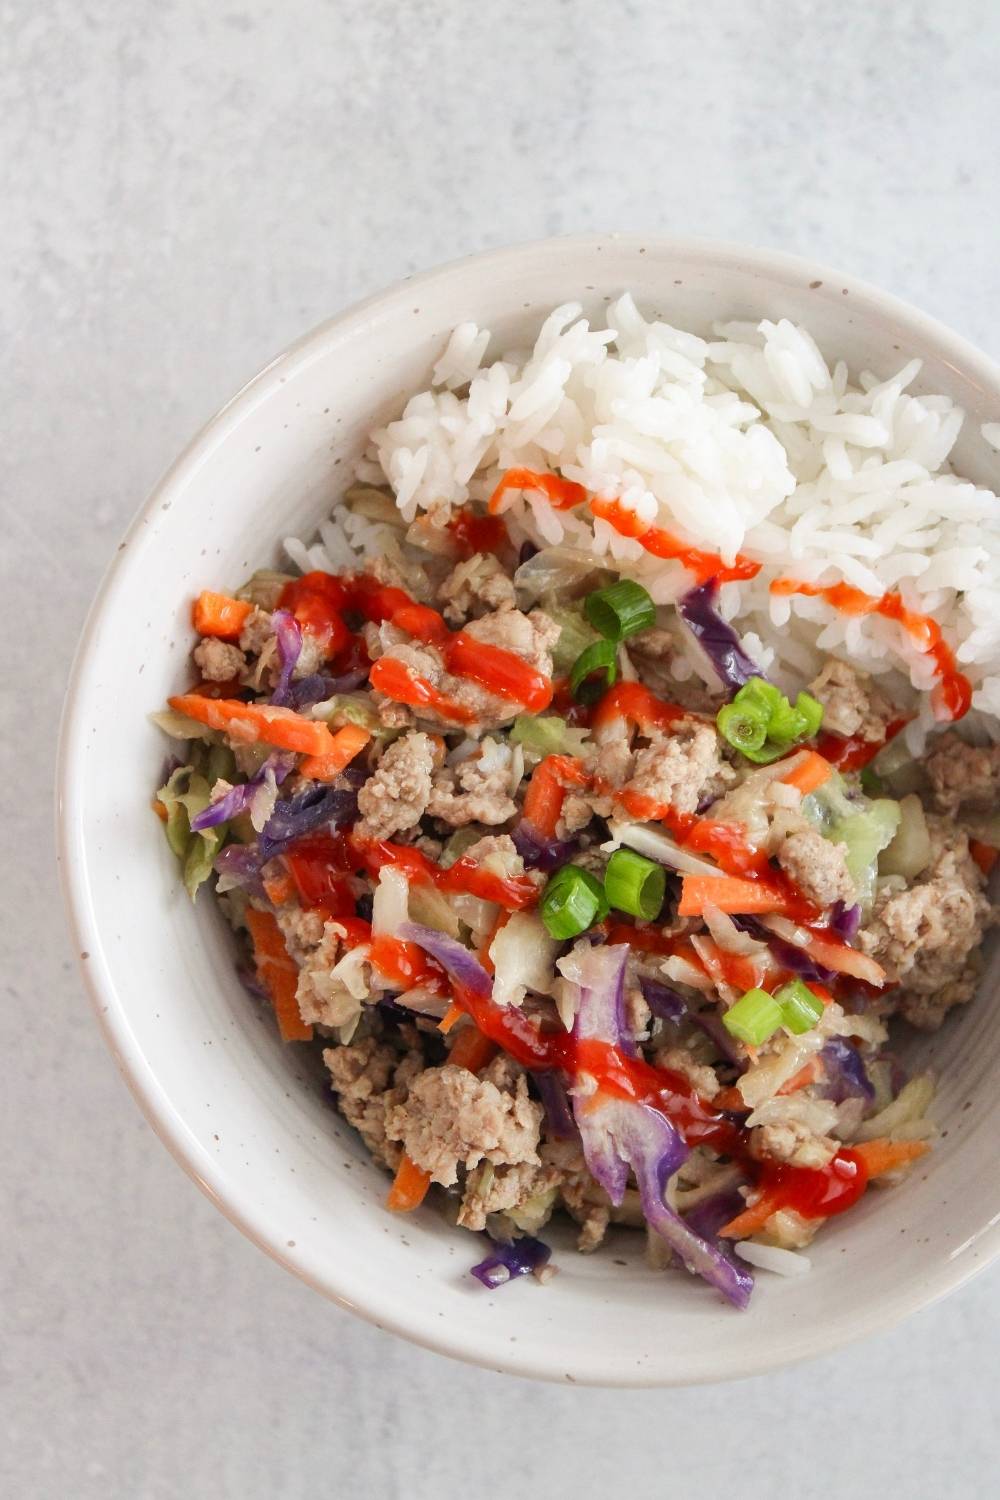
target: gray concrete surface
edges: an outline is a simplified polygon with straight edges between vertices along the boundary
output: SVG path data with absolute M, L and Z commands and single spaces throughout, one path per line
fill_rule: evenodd
M 244 1242 L 179 1173 L 139 1117 L 93 1027 L 63 932 L 50 851 L 50 793 L 58 712 L 76 637 L 93 589 L 127 519 L 192 430 L 278 349 L 329 313 L 405 273 L 482 246 L 584 228 L 644 228 L 729 237 L 806 252 L 893 288 L 1000 354 L 999 155 L 1000 10 L 988 0 L 898 4 L 652 0 L 354 0 L 219 0 L 8 0 L 1 5 L 0 446 L 6 646 L 0 689 L 7 880 L 3 904 L 4 1056 L 0 1302 L 0 1493 L 14 1500 L 201 1500 L 206 1497 L 449 1497 L 485 1491 L 560 1497 L 688 1494 L 973 1496 L 998 1458 L 993 1347 L 1000 1331 L 1000 1270 L 886 1337 L 802 1369 L 728 1388 L 641 1394 L 545 1389 L 450 1364 L 378 1333 L 317 1299 Z

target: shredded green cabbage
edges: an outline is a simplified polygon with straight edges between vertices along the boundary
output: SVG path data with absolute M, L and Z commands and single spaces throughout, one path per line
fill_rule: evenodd
M 384 738 L 394 737 L 398 732 L 382 725 L 370 696 L 359 694 L 340 694 L 315 705 L 310 711 L 310 718 L 327 721 L 331 728 L 341 728 L 348 724 L 357 725 L 366 729 L 375 737 Z
M 546 600 L 545 612 L 560 628 L 560 636 L 552 652 L 555 676 L 566 676 L 582 652 L 589 646 L 603 638 L 583 619 L 582 606 L 572 607 L 552 604 Z
M 196 747 L 193 763 L 176 769 L 155 795 L 166 810 L 165 834 L 170 847 L 182 864 L 184 886 L 192 900 L 211 872 L 215 858 L 225 839 L 229 825 L 224 824 L 199 832 L 191 832 L 190 820 L 205 808 L 211 800 L 211 789 L 219 778 L 230 780 L 235 772 L 234 756 L 227 746 L 216 744 L 206 751 L 200 746 Z
M 537 718 L 527 715 L 518 715 L 511 726 L 510 735 L 511 741 L 543 756 L 554 754 L 580 756 L 589 742 L 589 730 L 570 727 L 564 718 L 554 715 Z
M 856 888 L 858 899 L 865 907 L 873 899 L 879 856 L 892 842 L 900 825 L 901 815 L 899 803 L 891 798 L 869 799 L 859 792 L 849 796 L 843 779 L 836 771 L 816 792 L 803 799 L 802 812 L 828 840 L 846 845 L 845 862 Z

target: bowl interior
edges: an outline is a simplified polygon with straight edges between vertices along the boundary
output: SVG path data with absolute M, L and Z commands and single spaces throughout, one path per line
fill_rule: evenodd
M 452 325 L 469 318 L 496 331 L 495 349 L 529 341 L 543 314 L 572 296 L 593 313 L 627 287 L 643 308 L 701 333 L 720 317 L 786 317 L 806 323 L 826 353 L 887 376 L 913 353 L 926 361 L 917 388 L 946 391 L 971 412 L 957 455 L 961 471 L 997 487 L 998 460 L 978 434 L 979 421 L 996 418 L 1000 388 L 993 365 L 938 325 L 869 288 L 785 257 L 718 246 L 615 237 L 555 241 L 477 257 L 404 284 L 313 333 L 256 379 L 214 420 L 168 475 L 123 543 L 88 627 L 68 699 L 61 791 L 61 858 L 84 967 L 109 1040 L 136 1095 L 170 1148 L 219 1206 L 266 1249 L 318 1288 L 381 1324 L 447 1352 L 493 1367 L 558 1379 L 615 1383 L 678 1383 L 750 1373 L 826 1349 L 891 1321 L 963 1279 L 996 1251 L 1000 1185 L 990 1167 L 1000 1085 L 1000 1057 L 977 1042 L 998 1008 L 993 966 L 977 1002 L 935 1037 L 911 1044 L 941 1075 L 935 1114 L 943 1137 L 901 1192 L 873 1192 L 844 1220 L 831 1223 L 814 1248 L 812 1276 L 788 1281 L 761 1274 L 751 1311 L 736 1315 L 694 1281 L 645 1269 L 641 1237 L 621 1234 L 610 1252 L 587 1258 L 557 1252 L 559 1274 L 544 1290 L 531 1282 L 487 1293 L 466 1274 L 479 1245 L 428 1210 L 400 1220 L 381 1209 L 386 1183 L 332 1107 L 314 1051 L 279 1045 L 272 1025 L 234 977 L 230 937 L 206 895 L 192 908 L 148 802 L 169 746 L 145 718 L 186 681 L 190 598 L 202 587 L 232 586 L 256 567 L 277 563 L 282 536 L 308 535 L 345 486 L 366 432 L 423 385 Z

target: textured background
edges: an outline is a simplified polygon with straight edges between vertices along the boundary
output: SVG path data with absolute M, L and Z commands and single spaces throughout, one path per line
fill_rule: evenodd
M 0 1493 L 23 1500 L 310 1496 L 447 1498 L 494 1486 L 541 1495 L 597 1497 L 623 1481 L 646 1495 L 737 1488 L 742 1497 L 896 1491 L 913 1499 L 983 1492 L 974 1477 L 998 1458 L 993 1345 L 1000 1331 L 1000 1269 L 888 1336 L 802 1369 L 736 1386 L 677 1393 L 609 1393 L 543 1388 L 456 1366 L 380 1334 L 321 1301 L 244 1242 L 188 1183 L 143 1124 L 100 1044 L 64 939 L 50 851 L 50 792 L 58 711 L 76 637 L 94 587 L 128 517 L 194 429 L 275 351 L 331 312 L 406 273 L 484 246 L 578 229 L 635 228 L 729 237 L 808 253 L 896 290 L 1000 355 L 1000 261 L 997 257 L 1000 11 L 990 0 L 874 5 L 846 0 L 719 0 L 340 0 L 215 0 L 10 0 L 2 4 L 0 299 L 4 351 L 0 433 L 8 653 L 1 684 L 8 883 L 3 906 L 4 1158 L 0 1281 Z

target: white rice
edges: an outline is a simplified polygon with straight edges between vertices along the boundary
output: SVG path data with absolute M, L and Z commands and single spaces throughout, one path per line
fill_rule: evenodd
M 888 380 L 863 370 L 852 380 L 843 361 L 831 369 L 807 330 L 786 321 L 716 325 L 711 341 L 643 317 L 628 293 L 609 306 L 606 327 L 590 327 L 576 302 L 559 307 L 544 321 L 532 351 L 511 351 L 485 364 L 490 335 L 469 322 L 457 326 L 434 369 L 431 389 L 412 395 L 399 419 L 374 432 L 357 474 L 363 482 L 391 486 L 403 521 L 489 497 L 504 471 L 517 466 L 556 472 L 731 561 L 741 552 L 764 564 L 754 581 L 724 585 L 719 606 L 741 629 L 749 652 L 785 686 L 799 685 L 818 668 L 823 653 L 841 654 L 875 674 L 894 674 L 888 690 L 919 704 L 919 716 L 907 732 L 914 750 L 934 720 L 929 696 L 935 670 L 898 625 L 878 616 L 846 617 L 819 598 L 771 596 L 770 581 L 788 573 L 805 582 L 846 582 L 874 596 L 898 588 L 907 607 L 936 618 L 974 689 L 973 705 L 985 715 L 1000 716 L 1000 504 L 995 494 L 953 474 L 946 465 L 965 416 L 946 396 L 910 394 L 921 363 L 912 359 Z M 659 604 L 673 602 L 691 583 L 679 564 L 654 558 L 585 508 L 560 513 L 534 493 L 510 497 L 507 520 L 515 540 L 586 547 L 645 584 Z M 357 554 L 384 552 L 399 543 L 392 527 L 340 511 L 310 548 L 289 540 L 288 553 L 299 567 L 346 568 Z M 1000 422 L 983 427 L 986 440 L 1000 449 Z
M 751 1240 L 744 1240 L 734 1245 L 735 1254 L 748 1263 L 760 1269 L 765 1269 L 777 1274 L 788 1276 L 799 1276 L 808 1274 L 811 1269 L 811 1260 L 801 1253 Z

